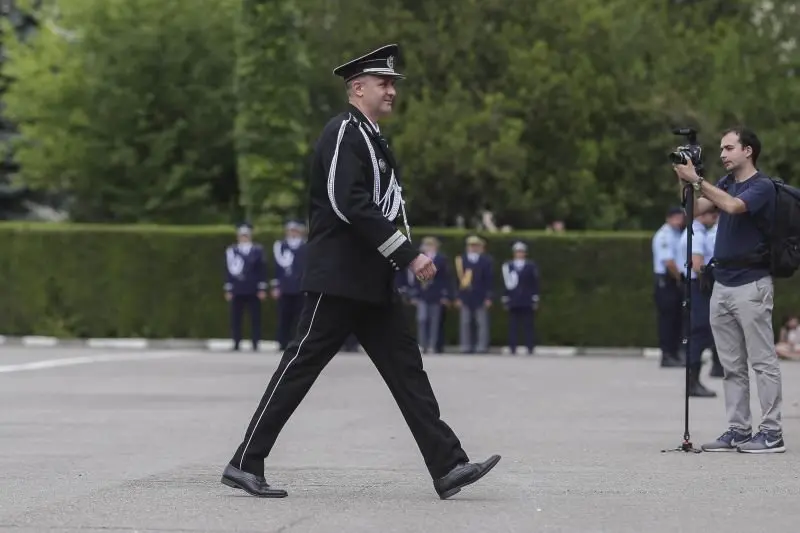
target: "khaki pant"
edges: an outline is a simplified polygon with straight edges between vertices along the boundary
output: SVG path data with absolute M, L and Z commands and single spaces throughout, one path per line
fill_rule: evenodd
M 752 429 L 750 405 L 750 383 L 748 361 L 755 373 L 757 389 L 762 411 L 762 418 L 759 430 L 781 431 L 782 388 L 781 373 L 775 348 L 772 321 L 774 281 L 768 276 L 740 287 L 728 287 L 715 282 L 711 299 L 710 312 L 710 322 L 720 361 L 724 369 L 723 384 L 728 424 L 745 432 Z

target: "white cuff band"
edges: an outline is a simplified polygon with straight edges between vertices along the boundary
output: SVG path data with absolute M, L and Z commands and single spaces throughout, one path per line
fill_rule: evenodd
M 383 243 L 378 249 L 383 256 L 387 258 L 399 248 L 407 239 L 402 233 L 398 230 Z

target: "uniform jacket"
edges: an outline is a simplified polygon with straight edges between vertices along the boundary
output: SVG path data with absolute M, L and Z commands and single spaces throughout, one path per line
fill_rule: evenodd
M 493 270 L 492 258 L 485 254 L 478 255 L 478 261 L 474 263 L 470 262 L 465 252 L 455 258 L 457 291 L 458 297 L 465 306 L 472 308 L 483 307 L 485 300 L 492 300 Z
M 452 284 L 447 257 L 441 253 L 437 253 L 433 259 L 437 272 L 433 280 L 422 282 L 412 276 L 413 283 L 411 293 L 411 297 L 426 303 L 438 303 L 443 299 L 452 299 Z
M 225 249 L 225 282 L 223 288 L 226 292 L 230 292 L 235 295 L 254 295 L 267 289 L 267 272 L 263 249 L 261 245 L 253 243 L 250 249 L 247 253 L 242 252 L 238 244 L 232 244 Z
M 539 277 L 538 268 L 534 261 L 525 259 L 522 268 L 518 268 L 512 260 L 505 262 L 502 267 L 503 278 L 505 287 L 504 294 L 502 301 L 509 309 L 517 309 L 521 308 L 532 309 L 534 303 L 539 302 Z
M 348 110 L 328 121 L 315 145 L 309 179 L 309 229 L 307 247 L 307 261 L 301 286 L 304 291 L 320 292 L 376 303 L 388 302 L 395 292 L 395 273 L 408 267 L 418 253 L 407 237 L 394 225 L 400 214 L 405 214 L 396 162 L 388 144 L 376 131 L 368 119 L 351 104 Z
M 286 239 L 277 241 L 273 244 L 272 255 L 272 259 L 275 265 L 275 277 L 272 281 L 272 286 L 279 289 L 282 295 L 285 294 L 289 295 L 301 293 L 301 282 L 306 256 L 306 248 L 305 243 L 301 243 L 296 249 L 292 249 Z

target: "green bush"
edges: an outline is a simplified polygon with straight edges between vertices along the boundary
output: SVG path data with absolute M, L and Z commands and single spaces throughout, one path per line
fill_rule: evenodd
M 0 335 L 51 335 L 77 337 L 222 338 L 229 336 L 227 305 L 222 296 L 225 246 L 234 240 L 232 227 L 184 227 L 23 224 L 0 224 L 0 274 L 4 282 L 0 291 Z M 492 344 L 503 345 L 506 338 L 506 317 L 498 302 L 503 286 L 500 264 L 510 257 L 513 241 L 520 239 L 528 243 L 530 257 L 538 263 L 542 278 L 541 306 L 537 321 L 540 344 L 587 346 L 657 346 L 649 233 L 566 233 L 520 232 L 486 235 L 488 251 L 495 259 L 495 286 L 498 297 L 492 315 Z M 799 278 L 776 282 L 776 324 L 786 313 L 800 311 Z M 417 228 L 412 235 L 416 243 L 425 235 L 438 235 L 443 241 L 443 250 L 451 259 L 462 250 L 466 233 L 460 230 Z M 276 307 L 272 300 L 264 308 L 264 337 L 274 339 Z M 271 255 L 271 243 L 283 233 L 280 229 L 257 229 L 255 237 Z M 458 342 L 458 322 L 455 311 L 449 312 L 447 327 L 448 344 Z

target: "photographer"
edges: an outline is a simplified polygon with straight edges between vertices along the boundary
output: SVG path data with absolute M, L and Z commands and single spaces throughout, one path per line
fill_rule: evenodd
M 673 168 L 680 179 L 691 184 L 700 197 L 695 200 L 694 213 L 696 217 L 716 208 L 720 210 L 714 254 L 713 271 L 714 282 L 710 305 L 710 321 L 714 339 L 725 374 L 723 381 L 727 416 L 729 428 L 715 441 L 701 446 L 704 451 L 738 451 L 748 453 L 773 453 L 785 451 L 781 422 L 782 385 L 772 326 L 773 281 L 767 266 L 750 263 L 740 258 L 757 255 L 768 243 L 767 236 L 758 229 L 757 220 L 772 224 L 776 194 L 771 180 L 755 168 L 762 147 L 756 135 L 747 129 L 735 128 L 725 132 L 721 140 L 721 161 L 728 174 L 713 185 L 698 175 L 691 160 L 684 164 L 674 164 Z M 762 419 L 757 433 L 752 436 L 748 360 L 754 369 L 762 412 Z

